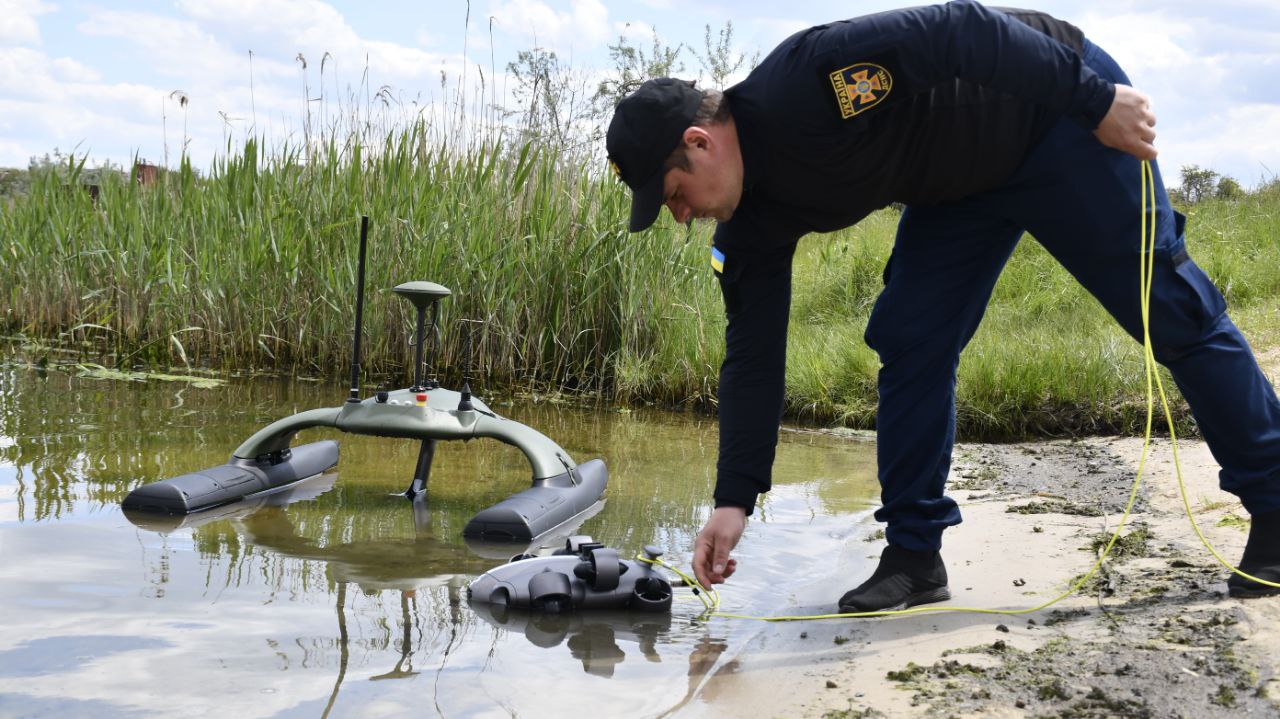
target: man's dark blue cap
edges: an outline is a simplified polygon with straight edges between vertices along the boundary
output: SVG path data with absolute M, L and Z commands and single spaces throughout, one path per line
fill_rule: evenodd
M 639 232 L 651 226 L 658 216 L 664 201 L 664 162 L 680 143 L 686 129 L 691 126 L 703 96 L 691 82 L 672 78 L 658 78 L 646 82 L 617 105 L 607 133 L 607 150 L 610 164 L 616 174 L 632 190 L 633 198 L 629 228 L 631 232 Z

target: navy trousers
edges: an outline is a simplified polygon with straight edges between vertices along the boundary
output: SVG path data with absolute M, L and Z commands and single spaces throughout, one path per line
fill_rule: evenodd
M 1074 121 L 1063 118 L 1033 150 L 1015 176 L 1000 188 L 945 205 L 909 207 L 903 212 L 882 295 L 878 298 L 866 331 L 866 342 L 879 354 L 878 467 L 883 507 L 876 512 L 890 543 L 919 552 L 939 549 L 943 530 L 962 521 L 956 502 L 944 495 L 955 431 L 955 384 L 959 355 L 979 324 L 999 274 L 1025 230 L 1029 232 L 1078 280 L 1137 341 L 1143 339 L 1137 276 L 1141 219 L 1140 162 L 1130 155 L 1106 147 Z M 1171 373 L 1219 465 L 1221 487 L 1238 496 L 1252 515 L 1280 509 L 1280 402 L 1258 366 L 1245 339 L 1227 315 L 1223 295 L 1186 253 L 1182 217 L 1173 211 L 1154 162 L 1156 186 L 1156 251 L 1150 318 L 1154 355 Z M 1083 60 L 1113 83 L 1131 84 L 1114 60 L 1101 49 L 1087 43 Z

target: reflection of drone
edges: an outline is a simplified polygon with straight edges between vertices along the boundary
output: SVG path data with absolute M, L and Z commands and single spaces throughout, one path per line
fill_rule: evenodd
M 137 527 L 160 533 L 194 528 L 223 520 L 234 520 L 235 531 L 251 544 L 290 557 L 324 562 L 335 581 L 356 583 L 365 591 L 397 590 L 410 591 L 426 587 L 448 587 L 451 594 L 459 590 L 492 560 L 509 558 L 514 550 L 532 554 L 564 542 L 584 521 L 602 508 L 601 502 L 567 524 L 543 535 L 536 543 L 520 544 L 465 538 L 463 545 L 431 538 L 430 513 L 425 503 L 414 503 L 415 537 L 358 539 L 330 544 L 300 534 L 289 515 L 280 509 L 295 502 L 314 499 L 333 488 L 338 474 L 328 472 L 293 483 L 280 491 L 263 493 L 237 502 L 185 515 L 170 515 L 126 509 L 123 515 Z
M 657 646 L 669 635 L 672 619 L 670 613 L 600 612 L 568 614 L 552 614 L 524 610 L 497 604 L 479 604 L 472 602 L 472 609 L 486 622 L 496 627 L 523 633 L 530 643 L 542 648 L 553 648 L 565 642 L 571 654 L 582 662 L 584 671 L 597 676 L 612 677 L 616 665 L 625 660 L 626 653 L 618 644 L 622 640 L 635 642 L 646 660 L 653 662 L 661 661 Z
M 135 488 L 123 502 L 125 509 L 183 515 L 278 489 L 333 467 L 338 462 L 338 444 L 330 440 L 291 447 L 292 438 L 302 429 L 319 426 L 333 427 L 348 433 L 422 440 L 414 478 L 404 495 L 415 500 L 424 496 L 437 441 L 491 437 L 520 449 L 532 465 L 532 486 L 478 513 L 464 528 L 464 536 L 526 542 L 546 533 L 588 511 L 604 493 L 608 472 L 600 459 L 577 465 L 558 444 L 530 427 L 499 416 L 471 394 L 465 368 L 462 392 L 442 388 L 434 378 L 423 378 L 423 345 L 428 335 L 425 324 L 426 310 L 431 309 L 430 343 L 434 354 L 439 334 L 438 301 L 452 295 L 450 290 L 434 282 L 414 281 L 393 288 L 417 309 L 413 387 L 359 399 L 359 368 L 367 219 L 362 217 L 350 396 L 341 407 L 309 410 L 275 422 L 260 430 L 237 448 L 227 464 Z

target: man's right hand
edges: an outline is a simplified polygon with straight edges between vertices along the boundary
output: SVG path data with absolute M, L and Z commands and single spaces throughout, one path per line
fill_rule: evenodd
M 746 524 L 746 510 L 740 507 L 724 506 L 715 509 L 706 524 L 696 538 L 693 565 L 695 576 L 705 589 L 712 585 L 722 583 L 735 572 L 737 562 L 728 556 L 740 539 Z

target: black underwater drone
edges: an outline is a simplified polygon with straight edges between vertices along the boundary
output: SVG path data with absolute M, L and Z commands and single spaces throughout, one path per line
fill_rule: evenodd
M 466 379 L 460 392 L 441 387 L 437 381 L 423 378 L 423 344 L 426 338 L 425 317 L 430 307 L 433 355 L 438 334 L 438 302 L 452 294 L 450 290 L 434 282 L 416 281 L 401 284 L 392 289 L 416 308 L 414 386 L 361 399 L 359 390 L 360 354 L 368 217 L 361 218 L 355 325 L 350 396 L 342 406 L 305 411 L 269 424 L 240 445 L 226 464 L 138 487 L 121 503 L 126 510 L 182 515 L 218 507 L 263 493 L 276 492 L 337 465 L 339 454 L 337 441 L 327 440 L 290 447 L 294 434 L 310 427 L 333 427 L 348 433 L 421 440 L 413 481 L 403 495 L 414 501 L 424 497 L 437 441 L 492 438 L 519 448 L 532 467 L 532 486 L 476 514 L 464 528 L 463 536 L 490 541 L 530 541 L 588 512 L 604 493 L 608 477 L 604 461 L 597 459 L 578 464 L 555 442 L 524 424 L 499 416 L 472 394 Z
M 499 608 L 527 609 L 535 612 L 558 613 L 584 609 L 609 609 L 645 612 L 669 612 L 672 604 L 673 590 L 670 582 L 654 570 L 653 564 L 636 560 L 621 560 L 616 549 L 605 547 L 584 534 L 568 537 L 565 547 L 548 556 L 516 555 L 508 563 L 487 571 L 468 586 L 467 593 L 472 603 L 491 605 L 490 617 L 506 616 Z M 652 563 L 663 553 L 653 546 L 645 546 L 645 557 Z

